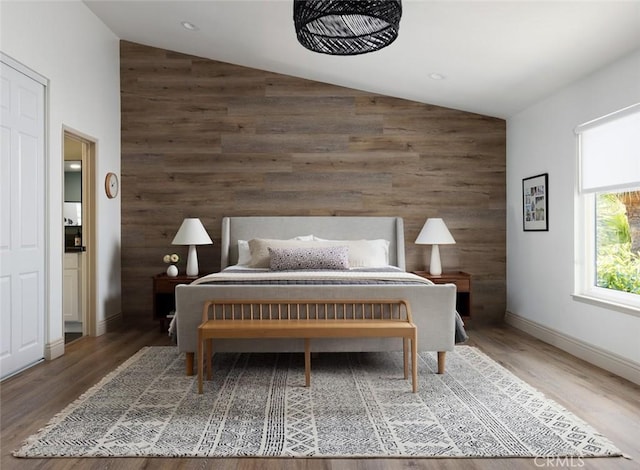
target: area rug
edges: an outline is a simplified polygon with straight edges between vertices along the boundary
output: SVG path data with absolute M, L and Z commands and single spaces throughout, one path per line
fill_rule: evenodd
M 570 457 L 621 456 L 620 451 L 590 426 L 507 371 L 474 347 L 460 346 L 447 355 L 447 372 L 438 376 L 437 363 L 433 353 L 419 354 L 419 393 L 411 393 L 410 381 L 402 379 L 402 353 L 322 353 L 312 358 L 311 388 L 305 388 L 303 354 L 216 354 L 213 380 L 205 383 L 204 395 L 197 394 L 197 378 L 184 376 L 184 360 L 174 347 L 145 347 L 51 420 L 50 424 L 29 439 L 14 455 L 20 457 L 91 457 L 102 456 L 214 457 L 248 456 L 293 457 Z

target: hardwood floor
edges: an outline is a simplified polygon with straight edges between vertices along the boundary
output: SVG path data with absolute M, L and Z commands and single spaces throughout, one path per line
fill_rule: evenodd
M 0 384 L 1 402 L 1 469 L 125 469 L 181 469 L 304 470 L 337 470 L 460 469 L 499 470 L 547 468 L 618 469 L 640 469 L 640 387 L 588 364 L 510 327 L 485 326 L 469 330 L 470 344 L 475 345 L 512 372 L 592 425 L 632 459 L 616 458 L 547 460 L 543 459 L 386 459 L 206 459 L 202 458 L 168 459 L 151 458 L 87 459 L 16 459 L 10 455 L 26 438 L 42 427 L 59 411 L 143 346 L 169 344 L 169 339 L 159 333 L 156 326 L 129 326 L 97 338 L 83 338 L 68 345 L 66 354 L 59 359 L 40 364 Z

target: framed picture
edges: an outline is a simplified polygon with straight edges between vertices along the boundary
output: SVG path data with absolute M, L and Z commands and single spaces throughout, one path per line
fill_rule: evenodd
M 548 231 L 548 174 L 547 173 L 523 179 L 522 183 L 523 193 L 523 231 Z

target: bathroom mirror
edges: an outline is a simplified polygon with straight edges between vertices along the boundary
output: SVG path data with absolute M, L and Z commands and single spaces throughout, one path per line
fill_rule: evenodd
M 82 204 L 78 202 L 64 202 L 64 211 L 63 215 L 64 219 L 64 226 L 82 226 Z
M 82 165 L 81 161 L 69 160 L 64 163 L 65 170 L 64 173 L 64 202 L 75 202 L 82 203 Z
M 82 164 L 81 160 L 65 160 L 64 165 L 64 194 L 63 217 L 63 223 L 65 227 L 65 250 L 70 247 L 75 248 L 82 245 L 81 231 L 82 221 Z

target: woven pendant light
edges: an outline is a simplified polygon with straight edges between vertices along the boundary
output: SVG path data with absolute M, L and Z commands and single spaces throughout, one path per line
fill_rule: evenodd
M 332 55 L 357 55 L 379 50 L 389 45 L 397 38 L 402 11 L 401 0 L 360 1 L 356 0 L 347 1 L 333 0 L 294 0 L 293 17 L 298 41 L 306 48 L 312 51 Z

